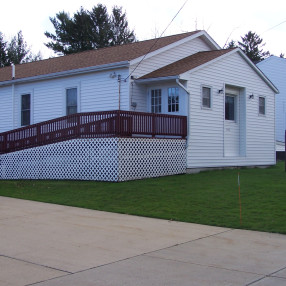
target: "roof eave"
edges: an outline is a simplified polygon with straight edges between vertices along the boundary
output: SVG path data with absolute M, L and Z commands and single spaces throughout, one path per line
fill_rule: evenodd
M 123 62 L 119 62 L 101 65 L 88 67 L 77 69 L 69 70 L 53 73 L 35 76 L 30 77 L 11 80 L 0 82 L 0 86 L 10 85 L 20 83 L 32 82 L 37 81 L 51 79 L 69 76 L 82 74 L 87 73 L 100 71 L 109 70 L 120 68 L 124 68 L 129 67 L 130 63 L 129 61 L 121 61 Z
M 175 75 L 175 76 L 157 77 L 153 78 L 141 79 L 136 79 L 135 82 L 139 84 L 145 84 L 157 82 L 168 81 L 173 80 L 180 79 L 180 76 L 179 75 Z

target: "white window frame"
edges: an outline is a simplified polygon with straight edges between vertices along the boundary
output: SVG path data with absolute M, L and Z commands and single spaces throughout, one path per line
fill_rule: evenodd
M 212 102 L 213 98 L 212 91 L 212 87 L 207 85 L 202 85 L 201 88 L 201 107 L 202 109 L 211 110 L 212 108 Z M 203 92 L 204 88 L 208 88 L 210 91 L 210 106 L 208 107 L 209 106 L 204 106 L 203 101 Z
M 180 90 L 178 86 L 170 86 L 168 87 L 167 88 L 167 104 L 166 109 L 167 107 L 167 113 L 176 114 L 178 114 L 180 111 Z M 178 99 L 178 103 L 175 103 L 175 105 L 178 104 L 178 110 L 174 111 L 169 111 L 169 89 L 175 89 L 179 92 L 177 93 Z
M 19 116 L 17 120 L 16 118 L 16 123 L 18 120 L 18 125 L 19 127 L 23 127 L 31 125 L 34 123 L 34 106 L 33 101 L 34 95 L 34 91 L 33 89 L 31 90 L 21 90 L 21 93 L 19 93 L 18 101 L 17 106 L 18 104 L 18 112 Z M 22 95 L 26 95 L 24 94 L 30 94 L 30 124 L 28 125 L 22 125 Z
M 163 89 L 161 88 L 151 88 L 150 91 L 150 111 L 151 113 L 155 113 L 159 114 L 163 113 Z M 152 99 L 152 92 L 158 91 L 159 89 L 160 91 L 160 100 L 161 98 L 160 107 L 160 112 L 156 112 L 152 110 L 154 108 L 152 107 L 157 105 L 154 105 L 153 106 Z
M 63 97 L 62 95 L 63 101 L 63 107 L 62 112 L 63 116 L 67 116 L 67 90 L 70 89 L 76 88 L 77 90 L 77 113 L 81 112 L 81 105 L 80 98 L 81 100 L 80 93 L 80 84 L 75 84 L 77 85 L 67 85 L 63 87 Z
M 266 97 L 264 96 L 258 96 L 258 115 L 261 116 L 266 116 Z M 263 98 L 264 100 L 264 113 L 261 113 L 260 110 L 260 98 Z
M 234 119 L 226 119 L 226 118 L 224 119 L 230 122 L 236 122 L 237 120 L 237 107 L 238 101 L 237 103 L 238 97 L 239 96 L 234 94 L 228 93 L 225 94 L 225 98 L 224 102 L 226 103 L 226 99 L 227 95 L 229 97 L 233 97 L 234 99 Z M 224 110 L 225 115 L 226 117 L 226 113 Z

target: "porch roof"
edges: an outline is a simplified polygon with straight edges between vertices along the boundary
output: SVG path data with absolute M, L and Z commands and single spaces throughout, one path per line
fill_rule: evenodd
M 223 49 L 225 50 L 206 51 L 197 53 L 182 59 L 178 61 L 163 67 L 143 76 L 138 79 L 139 81 L 154 78 L 168 78 L 175 77 L 179 75 L 195 68 L 199 66 L 207 63 L 212 60 L 221 56 L 233 50 L 234 49 Z

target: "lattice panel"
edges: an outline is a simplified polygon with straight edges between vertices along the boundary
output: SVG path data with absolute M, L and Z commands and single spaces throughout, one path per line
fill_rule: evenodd
M 114 181 L 118 180 L 118 138 L 97 138 L 95 139 L 77 139 L 38 147 L 1 155 L 1 164 L 0 175 L 4 179 L 60 179 L 83 180 Z
M 91 139 L 77 139 L 43 146 L 0 155 L 0 179 L 59 179 L 82 180 L 111 181 L 122 181 L 184 173 L 186 169 L 186 161 L 185 140 L 181 139 L 162 139 L 140 138 L 95 138 Z
M 169 175 L 185 173 L 186 169 L 186 152 L 185 147 L 186 141 L 182 139 L 162 139 L 140 138 L 120 138 L 119 149 L 119 181 L 124 181 L 152 177 L 164 176 Z

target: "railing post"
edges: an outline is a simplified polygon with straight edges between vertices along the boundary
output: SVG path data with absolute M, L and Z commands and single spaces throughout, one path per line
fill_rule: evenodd
M 155 118 L 156 120 L 155 116 L 155 113 L 152 113 L 152 137 L 155 137 L 156 133 L 155 130 L 156 128 L 155 123 L 156 125 Z
M 80 119 L 81 115 L 78 113 L 76 114 L 77 118 L 76 123 L 77 124 L 76 128 L 76 132 L 75 137 L 78 138 L 80 137 L 80 127 L 81 129 L 80 125 L 81 119 L 80 121 L 81 117 Z
M 120 114 L 120 110 L 117 110 L 117 135 L 120 136 L 121 134 L 121 121 Z
M 36 128 L 37 144 L 41 144 L 42 142 L 41 130 L 41 126 L 39 125 L 37 125 Z
M 7 149 L 7 134 L 4 134 L 3 137 L 3 150 L 0 150 L 4 153 Z

